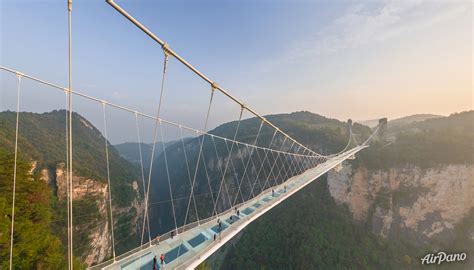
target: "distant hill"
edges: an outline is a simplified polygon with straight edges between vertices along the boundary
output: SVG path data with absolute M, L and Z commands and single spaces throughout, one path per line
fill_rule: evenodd
M 151 153 L 152 149 L 152 144 L 142 143 L 141 144 L 134 142 L 128 142 L 119 144 L 113 146 L 119 152 L 120 156 L 132 163 L 139 165 L 140 163 L 140 151 L 139 147 L 141 147 L 142 154 L 142 158 L 144 165 L 150 164 Z M 162 146 L 161 142 L 157 142 L 155 150 L 155 154 L 161 154 L 162 150 Z
M 152 142 L 148 144 L 146 143 L 142 143 L 140 144 L 136 142 L 127 142 L 119 144 L 113 146 L 119 153 L 121 157 L 134 164 L 140 166 L 140 152 L 139 145 L 141 146 L 142 156 L 143 165 L 144 169 L 148 170 L 150 162 L 153 146 Z M 163 142 L 157 141 L 155 145 L 155 151 L 154 156 L 157 157 L 162 154 L 163 150 Z M 174 141 L 165 142 L 164 146 L 166 148 L 176 143 L 181 143 L 181 140 L 172 140 Z M 183 138 L 183 141 L 186 142 L 192 138 Z
M 412 164 L 424 167 L 434 166 L 440 164 L 469 164 L 474 162 L 474 147 L 473 143 L 474 139 L 474 111 L 465 111 L 467 112 L 456 113 L 446 117 L 431 118 L 423 121 L 415 121 L 402 125 L 389 127 L 389 134 L 394 140 L 390 143 L 386 145 L 380 142 L 360 153 L 360 158 L 353 160 L 355 164 L 361 163 L 370 168 L 386 168 L 406 164 Z
M 428 114 L 414 114 L 416 115 L 412 115 L 398 118 L 397 119 L 389 120 L 389 126 L 398 126 L 406 124 L 410 124 L 410 123 L 423 121 L 429 119 L 440 118 L 445 116 L 440 115 Z M 379 119 L 372 119 L 370 120 L 366 120 L 354 121 L 361 124 L 372 128 L 378 125 Z
M 419 122 L 424 121 L 429 119 L 433 119 L 445 117 L 445 116 L 440 115 L 428 114 L 417 114 L 413 115 L 399 118 L 392 120 L 391 120 L 387 123 L 391 126 L 397 126 L 414 123 L 415 122 Z

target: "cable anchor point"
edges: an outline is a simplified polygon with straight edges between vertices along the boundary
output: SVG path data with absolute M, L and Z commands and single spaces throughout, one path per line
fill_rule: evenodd
M 169 57 L 167 56 L 171 55 L 171 51 L 168 44 L 166 43 L 165 42 L 162 46 L 163 51 L 166 57 Z
M 217 89 L 219 89 L 219 85 L 215 82 L 212 82 L 211 85 L 212 92 L 213 91 Z

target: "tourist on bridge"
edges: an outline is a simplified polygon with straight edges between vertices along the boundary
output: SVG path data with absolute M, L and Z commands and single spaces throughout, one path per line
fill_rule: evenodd
M 164 261 L 165 257 L 164 254 L 161 254 L 160 257 L 161 265 L 163 266 L 164 265 Z
M 238 208 L 236 212 L 238 217 L 239 215 L 240 217 L 240 212 Z
M 154 256 L 153 263 L 153 270 L 157 270 L 157 260 L 156 256 Z
M 272 196 L 274 197 L 275 196 L 274 189 L 272 189 Z

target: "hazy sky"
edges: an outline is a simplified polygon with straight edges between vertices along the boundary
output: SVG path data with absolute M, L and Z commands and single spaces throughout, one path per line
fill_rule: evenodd
M 370 119 L 385 116 L 392 118 L 418 113 L 448 114 L 473 108 L 473 43 L 473 3 L 468 1 L 243 1 L 116 1 L 164 40 L 174 49 L 211 78 L 262 114 L 269 114 L 304 110 L 339 119 Z M 151 114 L 156 110 L 162 69 L 163 55 L 160 47 L 103 1 L 73 1 L 73 89 Z M 67 18 L 66 1 L 24 1 L 0 0 L 0 61 L 2 65 L 66 86 L 67 82 Z M 170 59 L 162 117 L 201 129 L 210 91 L 209 87 L 175 60 Z M 26 81 L 22 94 L 22 110 L 45 111 L 64 107 L 64 94 Z M 110 110 L 111 125 L 113 142 L 132 140 L 134 128 L 132 116 Z M 16 91 L 15 77 L 0 71 L 0 110 L 13 109 Z M 211 119 L 211 126 L 238 118 L 239 108 L 218 95 Z M 101 105 L 76 99 L 74 107 L 101 128 Z M 150 139 L 150 132 L 144 132 L 145 141 Z

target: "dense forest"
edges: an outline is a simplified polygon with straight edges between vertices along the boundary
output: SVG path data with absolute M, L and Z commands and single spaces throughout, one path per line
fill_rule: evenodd
M 55 219 L 53 206 L 55 202 L 50 189 L 44 181 L 39 180 L 37 176 L 33 176 L 29 174 L 30 169 L 30 164 L 21 158 L 17 163 L 15 219 L 15 233 L 13 251 L 13 269 L 63 269 L 67 268 L 65 247 L 60 240 L 58 236 L 53 234 L 51 230 L 53 220 Z M 10 242 L 10 236 L 12 201 L 12 187 L 14 159 L 14 155 L 5 151 L 4 149 L 0 149 L 0 269 L 9 269 Z

